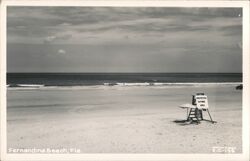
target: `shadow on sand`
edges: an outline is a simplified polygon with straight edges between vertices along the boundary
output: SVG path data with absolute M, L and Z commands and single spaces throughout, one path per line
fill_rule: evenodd
M 216 121 L 206 120 L 208 119 L 205 119 L 201 120 L 199 122 L 195 121 L 181 120 L 174 120 L 173 122 L 181 126 L 192 125 L 197 125 L 201 123 L 201 121 L 208 122 L 213 124 L 218 123 Z
M 173 122 L 181 126 L 191 125 L 196 124 L 196 125 L 200 123 L 196 122 L 194 122 L 186 120 L 174 120 Z

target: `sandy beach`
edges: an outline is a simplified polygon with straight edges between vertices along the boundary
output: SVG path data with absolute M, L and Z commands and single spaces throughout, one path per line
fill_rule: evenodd
M 8 148 L 79 148 L 82 153 L 212 153 L 212 147 L 235 147 L 235 153 L 242 153 L 242 90 L 235 90 L 235 85 L 201 85 L 199 86 L 182 86 L 152 87 L 151 86 L 125 87 L 105 86 L 101 87 L 71 88 L 62 88 L 20 89 L 8 89 L 7 96 L 7 142 Z M 179 104 L 191 103 L 192 95 L 198 92 L 204 92 L 208 97 L 210 111 L 213 118 L 218 123 L 214 124 L 202 120 L 200 125 L 179 123 L 177 122 L 186 119 L 186 110 L 179 108 Z M 207 112 L 203 117 L 208 118 Z

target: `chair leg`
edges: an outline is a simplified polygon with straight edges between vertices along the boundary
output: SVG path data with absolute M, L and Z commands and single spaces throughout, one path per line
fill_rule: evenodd
M 189 121 L 191 113 L 191 108 L 188 114 L 188 109 L 187 112 L 188 116 L 187 117 L 187 121 Z
M 203 120 L 203 111 L 202 110 L 198 110 L 200 111 L 201 120 Z
M 209 110 L 207 109 L 211 122 L 214 123 L 216 121 L 213 121 L 211 116 Z
M 199 118 L 200 114 L 200 110 L 197 108 L 195 108 L 195 117 L 197 121 L 197 124 L 201 123 L 200 122 Z

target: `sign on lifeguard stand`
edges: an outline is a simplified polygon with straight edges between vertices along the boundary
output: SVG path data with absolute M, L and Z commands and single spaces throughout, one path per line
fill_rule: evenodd
M 197 96 L 197 93 L 194 97 L 195 101 L 194 101 L 198 109 L 205 111 L 209 108 L 208 104 L 208 100 L 206 95 L 202 95 L 198 94 Z
M 193 95 L 192 105 L 196 106 L 194 107 L 196 108 L 190 108 L 190 111 L 188 116 L 188 120 L 190 120 L 194 121 L 194 120 L 198 122 L 201 120 L 205 120 L 203 119 L 203 115 L 202 111 L 207 111 L 209 116 L 212 123 L 215 123 L 215 121 L 213 121 L 209 111 L 208 100 L 207 96 L 203 93 L 198 93 L 195 95 Z

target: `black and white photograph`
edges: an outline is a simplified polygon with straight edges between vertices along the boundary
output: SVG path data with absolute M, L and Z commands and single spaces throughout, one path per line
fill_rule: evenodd
M 6 138 L 6 154 L 161 154 L 243 154 L 243 91 L 245 87 L 243 80 L 244 76 L 243 53 L 243 7 L 204 7 L 128 6 L 22 6 L 6 6 Z

